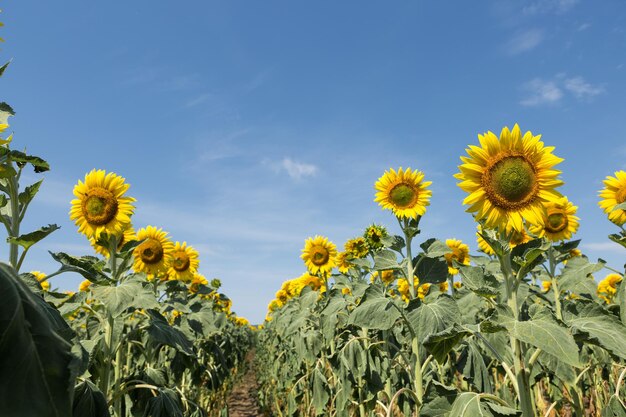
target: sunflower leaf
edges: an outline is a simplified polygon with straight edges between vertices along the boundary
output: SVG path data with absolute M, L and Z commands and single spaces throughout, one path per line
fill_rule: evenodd
M 448 265 L 446 261 L 443 257 L 433 258 L 422 255 L 414 259 L 414 265 L 416 265 L 415 274 L 419 279 L 420 284 L 428 283 L 433 284 L 437 284 L 446 281 L 448 274 Z
M 35 244 L 46 237 L 53 232 L 61 228 L 55 224 L 49 224 L 48 226 L 44 226 L 37 230 L 26 234 L 21 235 L 18 237 L 11 237 L 7 238 L 7 242 L 19 245 L 20 246 L 27 250 L 28 249 Z
M 394 270 L 401 269 L 401 267 L 397 260 L 397 257 L 395 253 L 389 250 L 382 250 L 374 255 L 374 269 L 378 271 L 390 270 Z
M 54 253 L 49 251 L 54 260 L 62 264 L 61 271 L 74 272 L 78 273 L 88 280 L 95 283 L 109 283 L 109 278 L 101 271 L 105 264 L 105 261 L 93 256 L 85 256 L 77 258 L 62 252 Z

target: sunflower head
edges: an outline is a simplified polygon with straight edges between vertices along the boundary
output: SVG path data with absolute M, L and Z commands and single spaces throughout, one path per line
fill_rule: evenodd
M 71 202 L 70 217 L 78 227 L 80 232 L 90 238 L 97 238 L 103 232 L 113 235 L 119 236 L 130 223 L 130 218 L 134 210 L 132 203 L 135 199 L 124 195 L 129 187 L 124 178 L 112 173 L 107 173 L 103 170 L 93 170 L 86 175 L 84 182 L 79 180 L 73 191 L 76 198 Z
M 345 295 L 351 295 L 352 293 L 350 288 L 346 287 L 342 288 L 342 294 Z
M 567 197 L 563 197 L 553 201 L 544 204 L 545 211 L 543 217 L 543 225 L 530 225 L 529 230 L 539 237 L 545 237 L 554 242 L 556 241 L 567 240 L 571 238 L 573 233 L 577 231 L 579 224 L 578 222 L 579 218 L 575 216 L 577 209 L 578 208 L 568 201 Z
M 350 239 L 346 242 L 344 246 L 345 252 L 347 252 L 351 258 L 363 258 L 367 256 L 369 249 L 365 237 L 355 237 L 357 238 Z
M 149 275 L 162 277 L 167 276 L 170 265 L 172 253 L 174 249 L 174 244 L 168 239 L 167 234 L 162 229 L 151 226 L 140 229 L 137 233 L 137 240 L 143 241 L 134 250 L 134 261 L 133 268 L 135 272 L 144 272 Z
M 348 252 L 339 252 L 336 259 L 338 269 L 340 273 L 345 274 L 346 274 L 353 265 L 349 262 L 350 256 Z
M 395 281 L 396 277 L 396 275 L 393 270 L 386 270 L 382 271 L 376 271 L 372 273 L 370 280 L 373 283 L 379 278 L 385 285 L 389 285 Z
M 448 270 L 449 274 L 454 275 L 458 274 L 459 270 L 453 266 L 453 260 L 461 264 L 465 265 L 469 265 L 470 261 L 469 256 L 469 246 L 456 239 L 446 239 L 446 245 L 453 251 L 444 255 L 446 260 L 448 264 Z
M 318 235 L 313 238 L 308 238 L 305 242 L 305 246 L 302 252 L 301 257 L 308 269 L 313 274 L 317 274 L 319 273 L 323 275 L 329 274 L 336 265 L 337 250 L 335 245 L 326 238 Z
M 374 201 L 378 202 L 382 208 L 391 210 L 399 218 L 416 218 L 425 214 L 432 192 L 426 188 L 433 183 L 429 181 L 424 181 L 424 174 L 420 171 L 415 171 L 410 168 L 405 169 L 401 168 L 397 172 L 393 169 L 388 170 L 378 180 L 375 185 L 377 192 Z
M 197 293 L 199 290 L 199 285 L 203 285 L 207 286 L 209 284 L 206 278 L 201 274 L 196 272 L 193 276 L 191 282 L 189 289 L 189 291 L 193 293 Z
M 599 205 L 608 216 L 609 220 L 620 226 L 626 223 L 626 209 L 616 209 L 616 206 L 626 202 L 626 171 L 621 170 L 616 172 L 614 177 L 609 176 L 608 175 L 604 181 L 605 187 L 599 192 L 599 196 L 603 199 L 599 203 Z
M 179 280 L 185 282 L 190 282 L 193 278 L 197 271 L 199 266 L 199 254 L 193 247 L 187 246 L 186 242 L 181 243 L 176 241 L 171 256 L 171 261 L 169 265 L 168 276 L 170 280 Z
M 617 291 L 617 286 L 623 279 L 622 275 L 615 273 L 611 273 L 598 283 L 597 292 L 600 298 L 602 298 L 605 302 L 610 303 L 613 299 Z
M 382 249 L 384 245 L 382 240 L 387 237 L 388 233 L 385 227 L 380 225 L 372 224 L 366 228 L 363 235 L 370 249 L 370 250 L 374 251 Z
M 89 289 L 92 283 L 92 282 L 88 280 L 85 280 L 81 282 L 79 286 L 79 291 L 85 292 L 86 291 Z
M 460 172 L 454 176 L 460 180 L 459 187 L 469 194 L 462 203 L 470 206 L 466 211 L 474 213 L 477 221 L 484 221 L 486 227 L 490 228 L 523 230 L 523 218 L 531 223 L 543 225 L 543 203 L 556 200 L 562 196 L 554 189 L 563 183 L 557 178 L 560 172 L 552 168 L 563 160 L 552 154 L 553 147 L 545 147 L 539 136 L 534 136 L 530 131 L 522 134 L 517 123 L 513 129 L 503 128 L 499 138 L 491 132 L 479 136 L 480 147 L 471 145 L 466 151 L 468 155 L 461 158 Z
M 550 281 L 542 281 L 542 291 L 545 293 L 551 290 L 552 282 Z

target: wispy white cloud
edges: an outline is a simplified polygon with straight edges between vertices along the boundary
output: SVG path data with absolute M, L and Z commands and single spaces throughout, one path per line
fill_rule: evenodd
M 563 98 L 563 91 L 557 86 L 555 82 L 541 79 L 542 78 L 536 78 L 525 83 L 521 88 L 527 92 L 527 97 L 519 102 L 524 106 L 536 106 L 548 104 L 556 104 Z
M 618 244 L 614 242 L 608 241 L 610 242 L 593 242 L 580 244 L 583 249 L 587 249 L 592 251 L 601 252 L 609 252 L 622 254 L 624 249 Z
M 318 167 L 312 164 L 309 164 L 296 161 L 290 158 L 286 157 L 279 163 L 275 163 L 271 164 L 275 171 L 279 172 L 283 171 L 287 173 L 292 179 L 299 180 L 305 177 L 314 176 L 318 171 Z
M 189 108 L 194 107 L 195 107 L 206 102 L 212 97 L 212 94 L 206 93 L 205 93 L 194 97 L 190 99 L 185 103 L 185 107 Z
M 568 77 L 565 73 L 560 73 L 551 79 L 536 78 L 527 82 L 522 85 L 522 90 L 526 93 L 526 97 L 521 100 L 520 104 L 527 106 L 554 105 L 560 103 L 564 97 L 568 94 L 578 100 L 589 100 L 605 92 L 604 86 L 600 85 L 594 85 L 588 82 L 582 76 Z
M 577 29 L 579 31 L 583 31 L 591 27 L 591 24 L 587 22 L 580 24 Z
M 515 55 L 532 50 L 542 42 L 544 38 L 544 33 L 542 29 L 533 28 L 517 34 L 506 43 L 506 53 L 510 55 Z
M 530 3 L 522 9 L 524 14 L 533 14 L 556 13 L 558 14 L 567 12 L 577 4 L 580 0 L 539 0 Z
M 581 99 L 589 99 L 605 92 L 604 86 L 595 86 L 585 81 L 581 76 L 565 79 L 564 84 L 565 89 L 572 93 L 576 98 Z

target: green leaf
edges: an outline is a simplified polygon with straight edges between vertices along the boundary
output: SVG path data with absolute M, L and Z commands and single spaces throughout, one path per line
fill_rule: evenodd
M 110 417 L 106 398 L 105 398 L 103 393 L 92 383 L 88 379 L 76 386 L 75 391 L 73 405 L 73 417 Z
M 617 234 L 612 234 L 608 236 L 610 240 L 626 248 L 626 235 L 623 231 L 621 235 Z
M 191 344 L 181 331 L 169 325 L 166 319 L 156 310 L 148 310 L 148 314 L 150 315 L 150 324 L 148 329 L 148 333 L 154 342 L 172 347 L 185 354 L 191 356 L 193 355 L 192 345 Z
M 328 402 L 330 398 L 328 391 L 328 381 L 318 368 L 315 368 L 313 375 L 313 385 L 312 389 L 313 399 L 313 405 L 319 415 L 324 412 L 326 408 Z
M 348 320 L 348 324 L 371 329 L 387 330 L 394 326 L 397 319 L 402 315 L 391 299 L 385 297 L 382 287 L 378 284 L 373 284 L 365 292 L 358 306 L 351 312 Z
M 432 379 L 425 390 L 424 403 L 420 411 L 420 417 L 443 417 L 448 415 L 456 398 L 457 390 L 453 387 L 446 386 Z
M 428 351 L 439 363 L 443 363 L 447 357 L 447 354 L 462 340 L 468 335 L 472 333 L 458 324 L 454 324 L 453 326 L 440 332 L 431 334 L 424 339 L 424 345 Z
M 415 273 L 419 279 L 420 284 L 428 283 L 437 284 L 446 281 L 448 274 L 448 266 L 446 261 L 443 257 L 433 258 L 422 256 L 417 260 Z
M 596 295 L 596 285 L 591 274 L 595 273 L 604 268 L 605 262 L 600 260 L 597 264 L 590 263 L 585 257 L 576 257 L 569 260 L 563 271 L 561 276 L 558 280 L 560 289 L 570 291 L 575 294 L 582 295 L 590 295 L 594 298 Z
M 448 415 L 450 417 L 496 417 L 521 416 L 521 412 L 514 409 L 490 402 L 482 402 L 487 395 L 470 392 L 466 392 L 459 395 L 453 404 L 452 409 Z
M 399 252 L 405 247 L 405 243 L 404 239 L 400 236 L 395 235 L 393 236 L 387 236 L 382 238 L 381 241 L 385 247 L 396 251 Z
M 513 337 L 525 343 L 527 343 L 557 357 L 564 362 L 575 367 L 580 367 L 579 354 L 578 347 L 572 335 L 567 328 L 563 327 L 544 310 L 539 314 L 535 315 L 531 320 L 525 321 L 518 321 L 512 316 L 512 312 L 508 308 L 498 307 L 498 322 L 506 327 Z
M 551 242 L 543 239 L 534 239 L 530 241 L 519 245 L 514 248 L 511 253 L 511 257 L 518 275 L 523 278 L 533 269 L 543 261 L 545 252 L 551 247 Z
M 62 252 L 55 253 L 49 252 L 56 261 L 62 264 L 61 271 L 66 272 L 75 272 L 81 275 L 88 280 L 95 283 L 108 283 L 109 279 L 106 275 L 102 273 L 102 269 L 106 263 L 102 260 L 93 256 L 85 256 L 77 258 Z
M 607 311 L 599 305 L 595 303 L 589 302 L 582 306 L 581 303 L 567 303 L 564 313 L 564 318 L 567 324 L 571 326 L 576 336 L 582 336 L 588 341 L 599 346 L 620 357 L 626 360 L 626 326 L 620 323 L 619 319 Z
M 26 234 L 21 235 L 17 238 L 13 237 L 8 237 L 6 242 L 16 244 L 22 247 L 27 250 L 28 249 L 35 244 L 46 237 L 53 232 L 61 228 L 55 224 L 49 224 L 48 226 L 44 226 L 37 230 Z
M 119 316 L 128 308 L 133 307 L 138 309 L 142 308 L 147 309 L 154 308 L 158 308 L 158 304 L 154 297 L 153 293 L 149 290 L 144 288 L 141 284 L 135 281 L 125 281 L 116 286 L 107 286 L 101 285 L 95 286 L 92 290 L 95 297 L 103 302 L 109 312 L 114 318 Z
M 428 336 L 441 332 L 451 327 L 455 324 L 460 324 L 460 312 L 454 300 L 448 295 L 442 294 L 433 302 L 427 303 L 419 303 L 417 307 L 413 308 L 409 304 L 409 310 L 406 315 L 408 320 L 421 343 L 427 340 Z
M 458 370 L 463 374 L 464 378 L 474 385 L 479 392 L 491 393 L 493 392 L 490 380 L 491 377 L 484 361 L 483 356 L 474 340 L 469 339 L 462 350 L 456 365 Z
M 44 172 L 49 170 L 50 168 L 48 163 L 40 157 L 28 155 L 23 152 L 2 147 L 0 150 L 0 156 L 7 156 L 9 160 L 15 162 L 19 166 L 23 166 L 28 163 L 32 165 L 36 173 Z
M 20 203 L 24 206 L 29 204 L 37 193 L 43 181 L 43 179 L 29 186 L 27 186 L 23 192 L 19 193 L 18 199 Z
M 396 270 L 401 268 L 397 260 L 397 255 L 393 252 L 389 250 L 382 250 L 375 254 L 374 255 L 374 269 L 378 271 L 391 270 Z
M 181 404 L 175 391 L 167 388 L 158 388 L 158 395 L 149 399 L 144 413 L 144 417 L 184 417 Z
M 612 395 L 607 405 L 602 411 L 602 417 L 626 417 L 626 408 L 619 398 L 615 395 Z
M 428 240 L 419 246 L 425 251 L 425 256 L 433 258 L 437 258 L 453 252 L 451 248 L 447 246 L 447 244 L 443 242 L 433 238 Z
M 15 113 L 11 106 L 4 102 L 0 102 L 0 123 L 4 124 L 8 124 L 8 118 L 15 115 Z
M 493 275 L 486 275 L 482 267 L 462 266 L 459 269 L 464 287 L 483 297 L 492 297 L 499 294 L 499 283 Z
M 72 411 L 71 402 L 75 377 L 71 369 L 74 359 L 71 353 L 71 344 L 58 333 L 63 319 L 40 297 L 29 291 L 9 266 L 0 263 L 0 370 L 0 415 L 7 417 L 35 416 L 40 417 L 63 417 L 70 416 Z
M 616 302 L 619 306 L 620 312 L 620 318 L 623 325 L 626 325 L 626 281 L 623 280 L 619 286 L 616 297 Z
M 6 63 L 0 67 L 0 75 L 1 77 L 4 73 L 7 67 L 9 66 L 10 62 L 10 61 Z

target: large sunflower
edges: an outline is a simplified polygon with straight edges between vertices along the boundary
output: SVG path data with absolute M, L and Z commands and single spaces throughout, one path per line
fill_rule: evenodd
M 192 246 L 187 246 L 186 242 L 181 243 L 176 241 L 172 254 L 172 259 L 169 265 L 169 271 L 168 278 L 171 280 L 179 280 L 185 282 L 190 282 L 196 273 L 199 266 L 199 254 Z
M 453 176 L 461 181 L 459 187 L 470 194 L 464 199 L 463 204 L 469 205 L 468 212 L 476 213 L 476 220 L 484 220 L 486 227 L 520 231 L 524 229 L 523 218 L 534 224 L 543 224 L 543 206 L 545 202 L 557 200 L 562 195 L 554 189 L 563 183 L 558 177 L 561 172 L 552 168 L 563 160 L 552 154 L 554 147 L 544 147 L 540 134 L 535 136 L 529 131 L 523 134 L 517 124 L 511 129 L 503 128 L 499 138 L 491 132 L 478 136 L 481 147 L 470 145 L 466 150 L 468 157 L 461 156 L 462 163 L 459 167 L 460 172 Z
M 324 237 L 318 235 L 313 238 L 308 238 L 305 242 L 305 246 L 302 252 L 301 257 L 309 270 L 313 274 L 321 273 L 323 275 L 330 273 L 332 269 L 336 264 L 337 251 L 336 246 L 325 237 Z
M 165 275 L 168 271 L 170 265 L 174 244 L 167 238 L 167 232 L 153 226 L 148 226 L 137 231 L 137 240 L 143 242 L 135 248 L 133 269 L 137 272 L 144 272 L 150 275 Z
M 72 193 L 78 198 L 71 201 L 70 219 L 79 227 L 79 232 L 84 234 L 89 238 L 96 238 L 103 232 L 115 235 L 120 235 L 130 222 L 130 217 L 135 209 L 131 203 L 136 200 L 131 197 L 126 197 L 125 194 L 129 187 L 124 178 L 113 173 L 107 173 L 103 170 L 94 170 L 86 174 L 84 182 L 79 180 Z
M 608 215 L 609 220 L 620 226 L 626 223 L 626 210 L 623 209 L 615 210 L 615 207 L 620 204 L 626 202 L 626 171 L 619 171 L 615 172 L 615 177 L 607 176 L 605 180 L 604 179 L 605 188 L 600 191 L 599 195 L 602 199 L 599 203 L 599 205 Z
M 579 224 L 578 222 L 579 218 L 575 216 L 577 209 L 565 196 L 553 202 L 549 202 L 545 204 L 544 225 L 530 225 L 530 232 L 540 237 L 545 237 L 552 241 L 569 240 L 578 229 Z
M 387 170 L 381 178 L 376 182 L 375 187 L 378 191 L 374 201 L 379 203 L 383 209 L 390 209 L 398 218 L 416 218 L 425 214 L 426 208 L 429 204 L 429 200 L 433 192 L 425 188 L 433 183 L 429 181 L 424 181 L 424 174 L 420 171 L 412 171 L 410 167 L 405 170 L 401 167 L 397 172 L 393 169 Z

